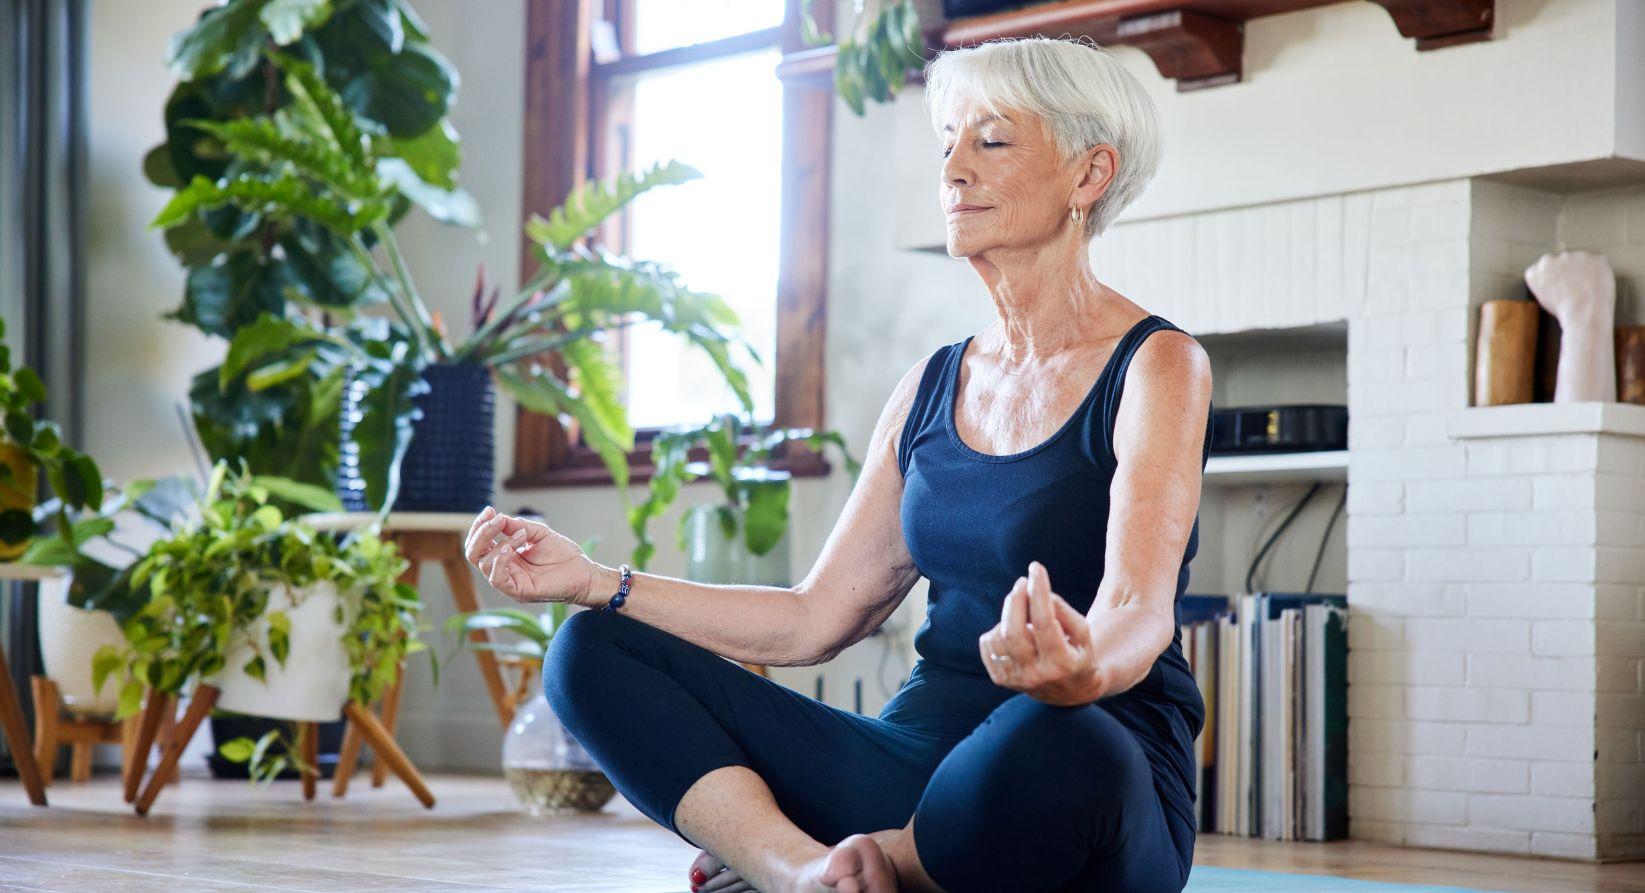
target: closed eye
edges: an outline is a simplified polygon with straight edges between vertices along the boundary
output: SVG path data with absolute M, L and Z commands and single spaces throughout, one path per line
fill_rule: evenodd
M 982 145 L 986 148 L 992 148 L 1007 145 L 1006 143 L 994 141 L 984 141 Z M 947 158 L 951 152 L 951 147 L 944 149 L 940 156 L 943 158 Z

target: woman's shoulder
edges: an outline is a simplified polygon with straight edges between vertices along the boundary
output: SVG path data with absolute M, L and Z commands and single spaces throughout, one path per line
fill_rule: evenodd
M 924 355 L 904 372 L 887 401 L 882 417 L 892 440 L 897 444 L 898 466 L 906 470 L 906 448 L 910 435 L 927 422 L 927 414 L 934 409 L 935 403 L 931 398 L 951 351 L 962 348 L 965 338 L 958 341 L 939 345 Z
M 1160 317 L 1163 324 L 1149 332 L 1135 348 L 1128 362 L 1133 375 L 1140 374 L 1154 379 L 1179 380 L 1185 379 L 1210 381 L 1211 367 L 1208 353 L 1200 342 L 1193 335 Z

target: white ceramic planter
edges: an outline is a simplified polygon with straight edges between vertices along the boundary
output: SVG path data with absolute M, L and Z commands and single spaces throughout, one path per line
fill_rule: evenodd
M 271 586 L 268 611 L 285 610 L 291 621 L 289 652 L 283 666 L 267 653 L 267 619 L 260 619 L 249 628 L 250 639 L 239 637 L 226 657 L 223 671 L 203 681 L 222 691 L 215 705 L 223 710 L 274 719 L 323 722 L 339 720 L 347 700 L 351 675 L 347 650 L 343 638 L 348 624 L 334 619 L 338 597 L 335 585 L 323 580 L 297 590 L 296 606 L 285 585 Z M 241 669 L 255 654 L 250 641 L 258 642 L 265 656 L 265 680 L 250 677 Z
M 123 648 L 126 641 L 112 614 L 104 611 L 79 609 L 67 603 L 70 576 L 41 580 L 38 601 L 38 629 L 45 672 L 57 685 L 65 707 L 73 713 L 92 715 L 111 715 L 117 710 L 121 679 L 113 676 L 106 681 L 100 694 L 93 689 L 92 659 L 96 652 L 105 644 Z

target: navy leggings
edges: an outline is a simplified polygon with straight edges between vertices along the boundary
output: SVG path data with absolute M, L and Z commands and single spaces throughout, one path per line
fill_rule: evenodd
M 829 847 L 849 835 L 903 827 L 914 817 L 914 842 L 925 871 L 948 893 L 1019 891 L 1182 891 L 1191 861 L 1194 833 L 1160 801 L 1148 760 L 1134 735 L 1098 702 L 1076 707 L 1054 706 L 992 684 L 991 680 L 921 664 L 876 719 L 824 704 L 657 627 L 618 612 L 582 610 L 571 613 L 552 640 L 543 668 L 543 693 L 556 714 L 623 794 L 641 812 L 695 846 L 675 825 L 674 810 L 688 788 L 711 770 L 728 765 L 748 766 L 764 780 L 784 814 L 808 835 Z

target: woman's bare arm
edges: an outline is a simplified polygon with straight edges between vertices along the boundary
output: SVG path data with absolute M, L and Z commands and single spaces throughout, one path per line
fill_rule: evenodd
M 889 398 L 872 433 L 861 472 L 843 510 L 810 573 L 795 587 L 706 584 L 648 573 L 632 573 L 630 596 L 618 610 L 735 660 L 774 666 L 803 666 L 826 662 L 879 626 L 891 614 L 919 578 L 901 532 L 900 511 L 902 484 L 895 449 L 924 368 L 924 359 L 905 374 Z M 617 592 L 620 571 L 596 563 L 588 593 L 576 602 L 591 607 L 603 606 Z
M 1121 692 L 1139 683 L 1172 640 L 1177 575 L 1199 505 L 1202 479 L 1202 451 L 1212 391 L 1211 367 L 1202 346 L 1185 333 L 1164 330 L 1145 340 L 1131 361 L 1115 422 L 1114 443 L 1117 465 L 1111 485 L 1104 575 L 1088 618 L 1105 695 Z
M 901 525 L 902 475 L 898 465 L 897 447 L 927 361 L 923 359 L 906 372 L 889 397 L 874 428 L 856 485 L 810 573 L 796 587 L 807 610 L 811 646 L 817 653 L 816 663 L 826 662 L 879 627 L 895 611 L 921 576 L 907 547 Z

